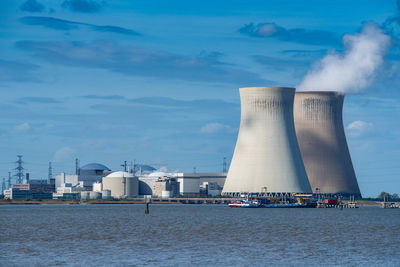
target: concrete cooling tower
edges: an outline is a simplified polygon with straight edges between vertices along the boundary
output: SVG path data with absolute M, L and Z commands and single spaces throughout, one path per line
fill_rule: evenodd
M 294 88 L 272 87 L 252 87 L 250 88 L 240 88 L 241 110 L 241 121 L 236 146 L 222 194 L 228 196 L 237 196 L 241 193 L 259 193 L 263 192 L 274 193 L 311 193 L 311 189 L 302 160 L 294 127 L 293 114 Z
M 294 107 L 294 117 L 296 132 L 303 160 L 313 193 L 336 194 L 347 196 L 353 195 L 357 197 L 361 196 L 348 148 L 344 131 L 342 119 L 342 111 L 344 98 L 343 94 L 336 92 L 297 92 L 295 96 Z

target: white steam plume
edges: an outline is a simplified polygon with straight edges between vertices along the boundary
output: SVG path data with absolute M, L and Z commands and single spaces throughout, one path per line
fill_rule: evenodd
M 389 36 L 384 33 L 376 24 L 368 23 L 363 28 L 361 32 L 353 35 L 348 34 L 343 36 L 344 52 L 341 54 L 333 52 L 328 54 L 317 63 L 306 75 L 300 85 L 297 86 L 298 91 L 338 91 L 344 93 L 354 93 L 359 92 L 369 85 L 372 79 L 374 73 L 383 62 L 391 40 Z

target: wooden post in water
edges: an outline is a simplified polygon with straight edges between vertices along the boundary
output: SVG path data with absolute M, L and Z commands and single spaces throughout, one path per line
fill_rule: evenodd
M 145 214 L 149 214 L 149 205 L 151 198 L 151 196 L 145 196 L 146 207 L 145 210 Z

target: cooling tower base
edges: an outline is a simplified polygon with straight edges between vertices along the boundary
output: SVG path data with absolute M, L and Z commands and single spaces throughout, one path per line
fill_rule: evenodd
M 304 194 L 304 192 L 296 192 L 298 193 L 290 192 L 269 192 L 265 193 L 255 192 L 224 192 L 223 191 L 222 196 L 226 197 L 230 197 L 234 198 L 239 197 L 243 197 L 244 195 L 248 195 L 262 197 L 290 197 L 296 194 Z
M 246 196 L 263 197 L 271 197 L 276 198 L 287 197 L 291 197 L 298 194 L 313 194 L 315 198 L 316 197 L 321 196 L 319 197 L 338 199 L 336 198 L 347 199 L 353 197 L 356 199 L 361 199 L 363 195 L 359 194 L 345 193 L 326 193 L 314 194 L 310 192 L 306 193 L 302 192 L 269 192 L 265 193 L 255 192 L 223 192 L 221 195 L 224 197 L 238 198 Z

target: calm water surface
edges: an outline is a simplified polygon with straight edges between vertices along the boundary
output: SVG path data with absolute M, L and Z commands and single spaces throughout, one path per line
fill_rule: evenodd
M 151 205 L 149 215 L 144 215 L 144 205 L 45 205 L 39 206 L 25 205 L 21 206 L 6 205 L 0 207 L 0 266 L 79 266 L 95 266 L 110 265 L 125 266 L 144 265 L 171 266 L 202 265 L 269 266 L 284 265 L 309 265 L 396 266 L 400 266 L 400 209 L 381 209 L 377 207 L 362 207 L 358 209 L 337 210 L 333 209 L 232 209 L 222 205 Z

